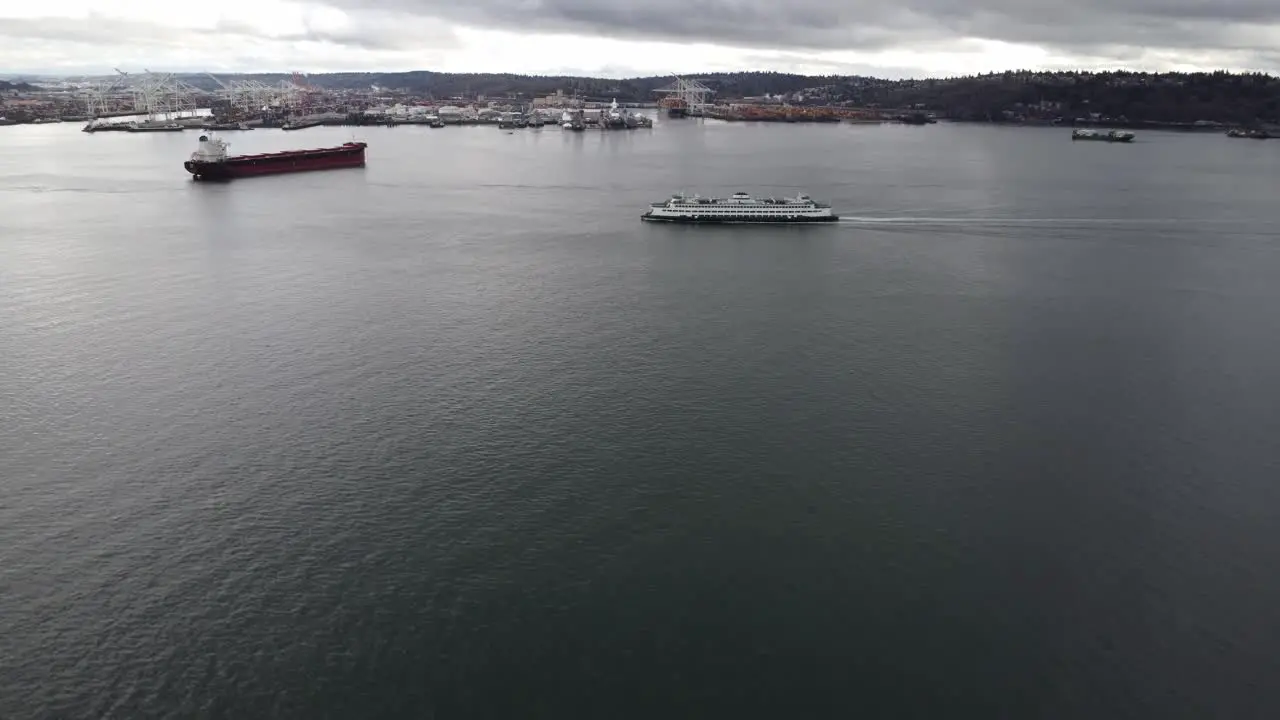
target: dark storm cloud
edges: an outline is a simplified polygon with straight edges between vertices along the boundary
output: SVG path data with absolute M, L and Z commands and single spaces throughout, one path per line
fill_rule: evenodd
M 867 2 L 865 8 L 811 0 L 587 0 L 477 0 L 469 3 L 441 0 L 325 0 L 329 4 L 352 13 L 375 7 L 444 18 L 479 27 L 599 35 L 605 36 L 768 47 L 882 48 L 907 42 L 943 38 L 947 34 L 926 18 L 919 18 L 897 6 Z
M 1038 44 L 1065 49 L 1114 45 L 1153 47 L 1224 48 L 1266 46 L 1267 40 L 1250 36 L 1249 26 L 1280 24 L 1280 0 L 1074 0 L 1070 3 L 1027 0 L 703 0 L 417 0 L 323 0 L 353 13 L 373 7 L 448 19 L 478 27 L 542 31 L 775 48 L 871 50 L 965 37 Z
M 233 37 L 276 42 L 309 42 L 326 43 L 374 51 L 397 51 L 456 46 L 456 40 L 450 31 L 437 21 L 414 16 L 392 17 L 377 13 L 352 14 L 355 22 L 343 29 L 318 28 L 309 24 L 299 31 L 269 33 L 248 23 L 224 20 L 209 28 L 178 28 L 146 22 L 92 15 L 88 18 L 0 18 L 0 38 L 31 41 L 68 42 L 89 45 L 135 45 L 145 47 L 184 47 L 193 41 Z

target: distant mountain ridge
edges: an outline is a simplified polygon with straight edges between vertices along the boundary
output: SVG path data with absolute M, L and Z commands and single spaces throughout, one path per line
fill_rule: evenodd
M 21 92 L 32 92 L 40 89 L 38 87 L 22 81 L 13 82 L 4 80 L 0 80 L 0 92 L 18 91 Z

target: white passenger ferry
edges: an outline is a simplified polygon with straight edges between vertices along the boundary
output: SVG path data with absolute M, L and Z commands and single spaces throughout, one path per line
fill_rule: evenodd
M 754 198 L 746 193 L 738 192 L 727 198 L 704 198 L 697 195 L 689 196 L 678 193 L 665 202 L 652 203 L 649 211 L 642 215 L 642 220 L 649 221 L 684 223 L 797 223 L 832 222 L 839 219 L 831 210 L 829 205 L 815 202 L 808 195 L 800 194 L 793 198 Z

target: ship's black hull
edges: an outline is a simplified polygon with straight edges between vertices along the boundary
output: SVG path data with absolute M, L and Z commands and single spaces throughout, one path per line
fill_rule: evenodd
M 640 217 L 643 221 L 679 224 L 806 224 L 835 222 L 839 220 L 838 216 L 834 215 L 818 217 L 791 217 L 765 218 L 745 216 L 723 216 L 713 217 L 703 216 L 699 217 L 679 216 L 675 217 L 657 216 L 646 213 Z

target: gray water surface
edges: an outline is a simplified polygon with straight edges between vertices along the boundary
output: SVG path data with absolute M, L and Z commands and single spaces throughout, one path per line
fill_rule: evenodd
M 686 121 L 628 133 L 367 127 L 368 168 L 208 184 L 190 182 L 181 167 L 197 133 L 87 135 L 71 125 L 0 127 L 0 718 L 459 718 L 572 717 L 1273 718 L 1279 714 L 1280 400 L 1280 144 L 1143 132 L 1133 146 L 1070 142 L 1067 130 L 951 125 L 924 127 L 732 125 Z M 810 193 L 845 216 L 831 227 L 664 227 L 638 221 L 647 204 L 675 192 Z M 227 133 L 234 153 L 337 144 L 353 129 Z

